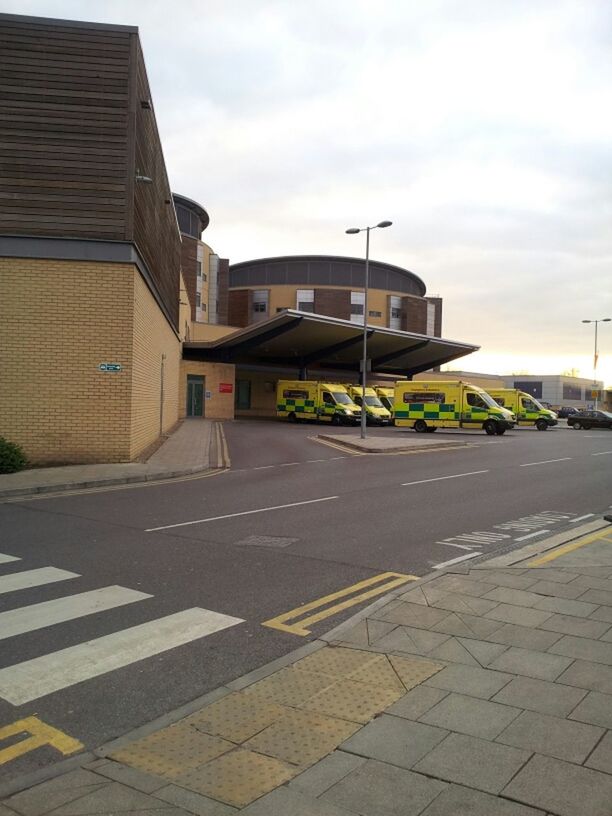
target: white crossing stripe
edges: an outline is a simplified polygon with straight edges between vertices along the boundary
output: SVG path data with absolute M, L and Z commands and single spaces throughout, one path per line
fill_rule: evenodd
M 78 574 L 52 567 L 44 567 L 1 576 L 0 577 L 0 594 L 28 588 L 40 586 L 73 578 L 80 577 Z
M 0 553 L 0 563 L 7 563 L 16 561 L 21 560 L 20 558 L 13 556 Z
M 477 552 L 473 553 L 470 553 L 438 564 L 433 566 L 433 569 L 441 569 L 447 566 L 455 564 L 463 561 L 469 559 L 482 555 L 482 553 Z
M 50 626 L 153 597 L 148 594 L 119 586 L 110 586 L 49 601 L 34 604 L 0 613 L 0 640 Z
M 58 651 L 29 660 L 0 670 L 0 697 L 14 705 L 21 705 L 75 684 L 101 675 L 238 624 L 244 620 L 201 608 L 192 608 Z
M 428 483 L 443 480 L 459 478 L 472 475 L 476 475 L 490 472 L 487 470 L 482 470 L 480 471 L 470 472 L 445 476 L 438 477 L 405 483 L 402 483 L 402 486 L 409 486 Z

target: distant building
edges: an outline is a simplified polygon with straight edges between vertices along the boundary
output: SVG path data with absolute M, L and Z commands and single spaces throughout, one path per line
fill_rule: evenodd
M 557 408 L 563 406 L 579 408 L 593 407 L 596 396 L 599 406 L 606 395 L 603 385 L 603 381 L 596 381 L 595 386 L 592 379 L 574 377 L 563 375 L 513 375 L 504 377 L 505 386 L 509 388 L 518 388 L 530 394 L 540 401 L 544 401 Z

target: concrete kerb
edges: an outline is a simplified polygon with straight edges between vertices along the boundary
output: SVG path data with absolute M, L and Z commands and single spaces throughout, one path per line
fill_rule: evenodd
M 361 453 L 378 454 L 422 452 L 443 449 L 456 449 L 468 447 L 474 444 L 473 442 L 444 440 L 423 440 L 419 439 L 399 441 L 388 437 L 375 437 L 364 440 L 350 437 L 340 434 L 318 434 L 317 438 L 322 441 L 332 443 L 336 446 Z
M 230 468 L 230 462 L 227 448 L 222 439 L 219 422 L 215 422 L 214 432 L 210 436 L 210 441 L 208 453 L 208 461 L 200 465 L 175 469 L 165 468 L 139 474 L 69 482 L 52 484 L 42 484 L 24 487 L 0 490 L 0 501 L 22 497 L 61 493 L 76 490 L 85 490 L 125 485 L 148 484 L 182 478 L 199 474 L 203 476 L 217 472 L 224 472 Z
M 315 640 L 306 643 L 296 649 L 209 692 L 127 733 L 85 753 L 11 781 L 0 786 L 0 799 L 58 776 L 96 758 L 106 758 L 112 753 L 134 741 L 175 723 L 213 702 L 235 691 L 239 691 L 264 678 L 335 642 L 342 641 L 341 635 L 411 588 L 424 585 L 445 574 L 463 572 L 470 568 L 461 564 L 458 569 L 451 567 L 433 572 L 392 590 Z M 597 520 L 541 541 L 537 545 L 531 544 L 513 552 L 513 564 L 503 564 L 495 557 L 479 565 L 480 569 L 496 568 L 514 565 L 534 556 L 608 526 L 603 520 Z

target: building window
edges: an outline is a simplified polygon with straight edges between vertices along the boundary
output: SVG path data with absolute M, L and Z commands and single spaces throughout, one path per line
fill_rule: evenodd
M 363 319 L 365 304 L 365 292 L 357 292 L 351 291 L 351 307 L 350 316 L 351 322 L 362 323 Z
M 436 308 L 434 303 L 427 301 L 427 313 L 426 334 L 431 336 L 434 335 L 435 330 L 435 326 Z
M 351 305 L 351 315 L 363 315 L 363 311 L 364 307 L 363 304 L 359 304 L 353 303 Z
M 207 281 L 207 277 L 206 273 L 202 272 L 201 275 L 202 282 L 203 281 Z
M 261 319 L 261 317 L 266 315 L 268 311 L 269 290 L 254 290 L 252 298 L 252 310 L 255 315 L 257 315 L 257 319 Z
M 400 330 L 402 328 L 401 324 L 402 320 L 402 300 L 400 296 L 389 296 L 389 321 L 388 325 L 392 329 Z
M 401 310 L 400 308 L 392 307 L 391 312 L 391 318 L 394 319 L 401 319 Z
M 196 292 L 196 296 L 195 300 L 196 304 L 196 307 L 199 308 L 201 307 L 201 294 L 200 292 Z
M 279 313 L 288 309 L 290 307 L 276 307 L 276 313 Z
M 207 307 L 205 303 L 202 303 L 200 308 L 202 312 L 206 312 L 207 311 Z
M 582 400 L 582 387 L 566 383 L 563 383 L 563 400 Z M 535 393 L 534 396 L 539 397 Z
M 382 317 L 382 313 L 379 311 L 368 310 L 370 311 L 368 313 L 369 317 L 380 318 Z
M 296 293 L 296 306 L 297 310 L 312 313 L 314 313 L 314 290 L 298 289 Z
M 201 261 L 197 260 L 196 263 L 197 275 L 200 277 L 202 277 L 202 265 Z
M 538 399 L 542 398 L 543 381 L 514 381 L 514 388 L 525 392 Z M 578 395 L 577 399 L 581 399 L 580 389 L 578 389 Z M 564 399 L 572 399 L 572 397 L 566 397 L 564 393 Z

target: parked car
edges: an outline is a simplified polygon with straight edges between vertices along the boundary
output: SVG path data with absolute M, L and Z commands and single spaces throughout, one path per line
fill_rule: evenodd
M 573 407 L 563 406 L 558 409 L 557 414 L 558 418 L 567 418 L 571 415 L 579 413 L 579 410 Z
M 575 429 L 607 428 L 612 429 L 612 413 L 604 411 L 599 410 L 595 411 L 581 411 L 567 417 L 567 424 Z

